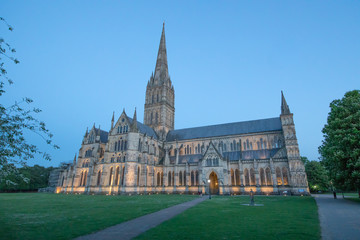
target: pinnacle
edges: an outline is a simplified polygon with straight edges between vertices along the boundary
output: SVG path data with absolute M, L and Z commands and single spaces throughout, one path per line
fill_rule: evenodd
M 288 105 L 284 96 L 283 91 L 281 91 L 281 114 L 289 114 L 291 113 Z

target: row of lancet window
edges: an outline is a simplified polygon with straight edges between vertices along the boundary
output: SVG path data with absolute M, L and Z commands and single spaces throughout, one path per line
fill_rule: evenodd
M 89 167 L 89 161 L 85 161 L 82 163 L 82 167 Z
M 120 172 L 120 168 L 119 166 L 115 168 L 115 172 L 114 174 L 114 169 L 112 166 L 110 169 L 110 173 L 108 181 L 108 185 L 113 185 L 117 186 L 119 185 L 123 186 L 124 185 L 124 181 L 125 167 L 123 166 L 121 170 L 121 175 Z M 101 182 L 102 172 L 103 171 L 99 170 L 97 176 L 97 186 L 100 186 Z M 136 185 L 139 186 L 140 184 L 140 167 L 138 167 L 137 172 L 137 178 Z
M 154 112 L 151 112 L 150 117 L 150 124 L 157 124 L 159 120 L 158 112 L 155 113 L 155 119 L 153 113 Z
M 156 94 L 156 96 L 154 95 L 151 96 L 151 103 L 159 102 L 160 101 L 159 94 Z
M 120 140 L 116 142 L 115 142 L 114 146 L 114 150 L 115 152 L 118 151 L 123 151 L 127 150 L 127 141 L 125 140 Z
M 266 169 L 262 168 L 259 169 L 259 178 L 260 176 L 259 182 L 260 180 L 259 185 L 265 186 L 269 186 L 273 185 L 273 183 L 270 169 L 268 166 Z M 276 175 L 277 185 L 289 185 L 288 176 L 288 172 L 287 170 L 284 166 L 281 171 L 279 167 L 277 167 L 276 170 Z M 244 172 L 245 186 L 252 186 L 257 185 L 255 176 L 255 172 L 253 168 L 249 170 L 245 168 Z M 240 173 L 238 169 L 235 170 L 231 169 L 231 184 L 234 185 L 239 185 L 241 184 L 240 179 Z
M 126 155 L 122 155 L 124 156 L 111 157 L 110 161 L 111 163 L 120 162 L 125 162 L 126 160 Z
M 80 177 L 79 187 L 80 186 L 86 186 L 88 171 L 82 171 Z
M 118 126 L 117 131 L 117 133 L 127 133 L 128 131 L 128 125 L 124 125 L 126 126 Z

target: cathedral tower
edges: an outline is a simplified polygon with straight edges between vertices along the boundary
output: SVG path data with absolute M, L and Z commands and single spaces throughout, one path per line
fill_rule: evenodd
M 144 124 L 145 124 L 153 128 L 161 139 L 164 139 L 169 130 L 174 130 L 174 114 L 175 110 L 174 105 L 174 89 L 172 85 L 168 71 L 167 55 L 166 50 L 165 34 L 164 23 L 163 26 L 155 69 L 155 73 L 151 75 L 150 79 L 147 84 L 145 104 L 144 111 Z
M 286 152 L 288 157 L 289 167 L 290 172 L 291 184 L 295 190 L 297 188 L 304 190 L 305 188 L 307 192 L 309 192 L 307 180 L 305 170 L 305 168 L 300 156 L 298 143 L 296 135 L 295 126 L 293 116 L 282 92 L 281 93 L 281 113 L 280 117 L 284 136 Z

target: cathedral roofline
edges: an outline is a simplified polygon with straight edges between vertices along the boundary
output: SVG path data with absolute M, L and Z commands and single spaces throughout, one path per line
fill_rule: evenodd
M 229 123 L 189 128 L 173 130 L 169 131 L 166 140 L 167 141 L 183 140 L 192 139 L 212 137 L 218 137 L 223 136 L 244 134 L 249 133 L 253 133 L 275 131 L 281 131 L 282 127 L 280 117 L 276 117 L 274 118 L 263 119 L 255 120 Z

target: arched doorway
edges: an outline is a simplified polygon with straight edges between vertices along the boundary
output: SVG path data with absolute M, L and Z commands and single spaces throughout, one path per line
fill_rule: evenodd
M 218 180 L 217 176 L 215 172 L 211 172 L 210 177 L 209 175 L 210 183 L 210 193 L 214 195 L 220 194 L 219 193 L 219 187 Z

